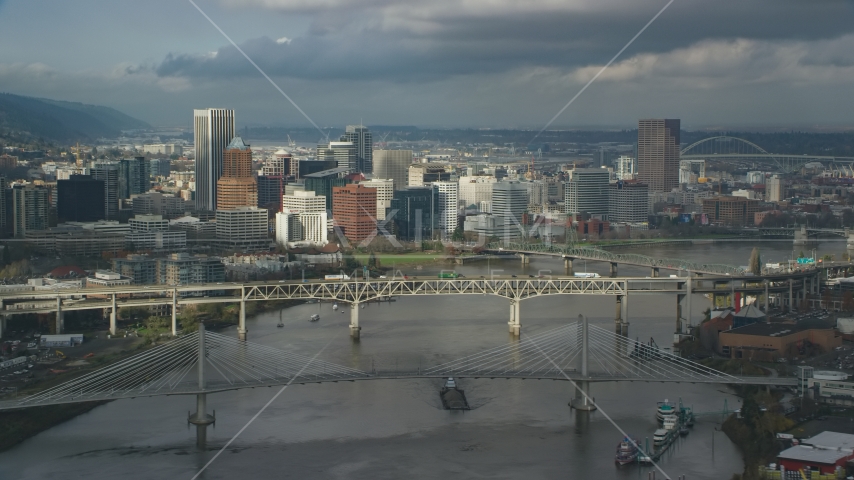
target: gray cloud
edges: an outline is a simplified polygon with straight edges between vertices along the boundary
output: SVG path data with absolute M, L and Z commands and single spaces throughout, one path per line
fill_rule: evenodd
M 414 3 L 379 0 L 359 3 L 345 0 L 293 1 L 265 0 L 229 0 L 226 5 L 307 13 L 312 21 L 308 33 L 281 44 L 265 36 L 244 42 L 240 47 L 271 75 L 319 80 L 375 80 L 395 82 L 426 82 L 458 75 L 478 75 L 506 72 L 522 68 L 548 67 L 569 70 L 609 59 L 662 6 L 662 2 L 646 0 L 630 4 L 612 0 L 593 2 L 543 0 L 521 4 L 510 0 L 477 1 L 437 0 Z M 702 41 L 741 38 L 761 40 L 812 40 L 833 38 L 854 31 L 851 2 L 831 0 L 805 2 L 798 0 L 724 0 L 718 1 L 678 0 L 625 54 L 664 53 Z M 220 47 L 215 55 L 181 52 L 168 55 L 155 70 L 162 77 L 187 77 L 201 80 L 256 75 L 233 46 Z M 834 61 L 845 61 L 845 52 L 838 52 Z M 814 61 L 824 62 L 829 53 Z

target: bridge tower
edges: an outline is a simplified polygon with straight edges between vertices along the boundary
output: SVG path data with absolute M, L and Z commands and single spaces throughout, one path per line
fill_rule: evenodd
M 238 334 L 238 338 L 243 341 L 247 341 L 247 335 L 248 331 L 246 328 L 246 293 L 245 288 L 241 288 L 241 298 L 239 308 L 239 317 Z
M 113 337 L 117 334 L 117 309 L 116 296 L 114 293 L 111 298 L 110 321 L 110 333 Z
M 177 299 L 178 295 L 177 293 L 177 289 L 172 291 L 172 298 L 171 315 L 172 327 L 171 325 L 172 333 L 172 337 L 177 336 Z
M 588 318 L 579 314 L 579 320 L 581 329 L 582 345 L 582 349 L 580 357 L 580 364 L 581 362 L 580 372 L 583 379 L 577 382 L 575 390 L 575 397 L 569 403 L 570 407 L 580 411 L 591 411 L 596 410 L 593 397 L 589 396 L 589 380 L 584 380 L 589 377 L 588 367 L 589 363 L 589 325 Z
M 196 432 L 197 446 L 204 449 L 206 445 L 206 430 L 207 426 L 215 423 L 215 411 L 214 415 L 206 414 L 206 395 L 205 390 L 206 386 L 205 375 L 206 348 L 205 341 L 205 327 L 203 322 L 199 322 L 199 341 L 197 367 L 198 371 L 198 383 L 199 393 L 197 393 L 197 408 L 194 414 L 188 414 L 188 423 L 196 426 Z

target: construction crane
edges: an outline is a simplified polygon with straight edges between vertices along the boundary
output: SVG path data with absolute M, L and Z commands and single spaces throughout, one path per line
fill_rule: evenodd
M 529 165 L 528 171 L 525 175 L 525 178 L 529 180 L 533 180 L 535 178 L 534 169 L 534 156 L 532 155 Z

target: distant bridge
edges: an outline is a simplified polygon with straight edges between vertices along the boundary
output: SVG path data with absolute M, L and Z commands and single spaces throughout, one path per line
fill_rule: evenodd
M 805 165 L 812 162 L 854 164 L 854 157 L 811 155 L 774 154 L 747 140 L 735 137 L 725 136 L 716 136 L 700 140 L 688 146 L 681 151 L 680 158 L 684 160 L 758 160 L 771 161 L 779 168 L 782 173 L 793 173 L 798 171 Z
M 734 276 L 742 276 L 746 273 L 742 267 L 724 264 L 708 263 L 697 262 L 683 259 L 665 258 L 659 258 L 633 253 L 617 253 L 592 247 L 583 247 L 571 245 L 536 243 L 509 243 L 494 243 L 486 246 L 485 250 L 490 253 L 539 254 L 562 257 L 568 261 L 565 265 L 572 275 L 572 261 L 576 259 L 606 262 L 610 263 L 612 275 L 616 275 L 617 265 L 622 264 L 652 268 L 653 276 L 657 275 L 659 268 L 711 275 Z

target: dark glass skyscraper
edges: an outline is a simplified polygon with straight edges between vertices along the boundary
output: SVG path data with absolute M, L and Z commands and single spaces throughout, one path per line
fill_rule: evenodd
M 679 186 L 680 136 L 680 119 L 641 119 L 638 126 L 637 168 L 639 182 L 649 185 L 649 192 L 668 192 Z
M 98 180 L 89 175 L 71 175 L 68 180 L 57 180 L 57 214 L 59 222 L 75 221 L 80 222 L 90 222 L 105 219 L 105 196 L 104 192 L 105 184 L 104 180 Z
M 408 187 L 394 192 L 389 211 L 386 218 L 392 221 L 397 238 L 404 241 L 419 241 L 432 239 L 439 210 L 439 197 L 438 188 L 433 186 L 424 186 L 420 187 Z

